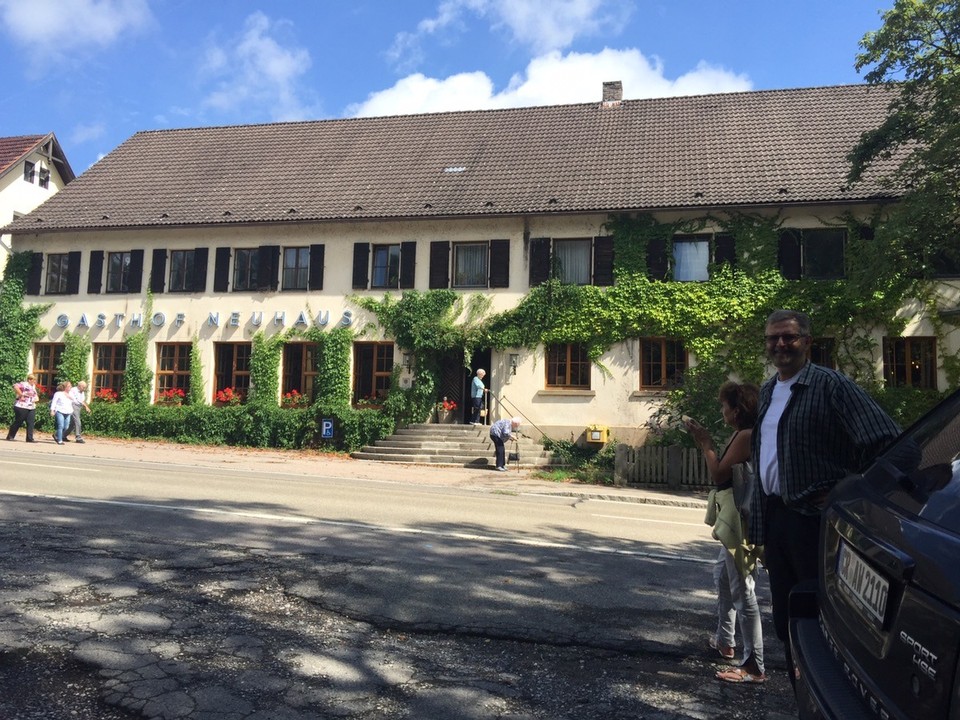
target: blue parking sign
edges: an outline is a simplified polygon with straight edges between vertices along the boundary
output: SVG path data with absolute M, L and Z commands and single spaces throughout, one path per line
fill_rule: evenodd
M 331 419 L 322 419 L 321 424 L 321 439 L 333 439 L 334 435 L 334 421 Z

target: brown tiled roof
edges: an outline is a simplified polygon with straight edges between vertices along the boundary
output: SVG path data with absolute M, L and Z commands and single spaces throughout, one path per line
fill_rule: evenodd
M 179 225 L 625 211 L 682 208 L 706 210 L 731 207 L 863 201 L 881 196 L 880 185 L 867 181 L 845 190 L 846 154 L 864 130 L 880 125 L 891 97 L 890 87 L 842 86 L 624 101 L 611 107 L 598 103 L 514 109 L 138 132 L 59 193 L 7 228 L 22 231 Z

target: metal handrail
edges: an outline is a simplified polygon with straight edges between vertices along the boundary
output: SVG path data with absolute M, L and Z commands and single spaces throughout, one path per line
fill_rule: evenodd
M 505 402 L 511 406 L 515 412 L 515 414 L 521 416 L 528 424 L 536 429 L 541 435 L 541 439 L 548 436 L 534 423 L 515 405 L 505 396 L 498 396 L 494 395 L 494 397 L 501 405 Z M 517 433 L 521 435 L 525 433 Z

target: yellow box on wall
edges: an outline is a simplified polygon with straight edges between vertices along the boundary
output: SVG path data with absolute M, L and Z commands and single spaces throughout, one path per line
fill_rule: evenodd
M 586 441 L 592 443 L 606 443 L 608 440 L 608 435 L 609 431 L 607 427 L 598 425 L 592 425 L 587 427 L 586 432 Z

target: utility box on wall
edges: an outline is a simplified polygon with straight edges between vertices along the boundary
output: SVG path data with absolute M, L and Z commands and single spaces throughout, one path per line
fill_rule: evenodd
M 609 431 L 607 427 L 598 425 L 592 425 L 587 427 L 585 435 L 586 435 L 586 442 L 593 443 L 605 444 L 608 440 L 608 435 Z

